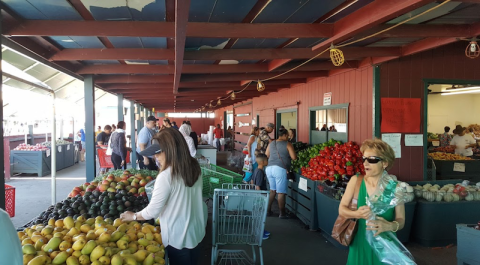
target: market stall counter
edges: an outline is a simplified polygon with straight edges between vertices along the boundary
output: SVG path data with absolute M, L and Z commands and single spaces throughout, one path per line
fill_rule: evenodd
M 217 150 L 214 146 L 208 145 L 198 145 L 197 150 L 197 156 L 203 156 L 209 160 L 210 162 L 210 164 L 217 165 Z

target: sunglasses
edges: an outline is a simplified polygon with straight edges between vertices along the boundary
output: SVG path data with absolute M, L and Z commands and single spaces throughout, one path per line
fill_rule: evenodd
M 383 159 L 379 157 L 373 156 L 368 157 L 362 156 L 362 160 L 363 162 L 367 161 L 371 164 L 376 164 L 381 161 L 383 160 Z

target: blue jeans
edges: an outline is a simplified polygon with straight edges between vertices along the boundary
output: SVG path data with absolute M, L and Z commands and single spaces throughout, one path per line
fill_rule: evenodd
M 192 249 L 184 248 L 179 250 L 171 246 L 167 246 L 166 249 L 168 254 L 169 262 L 170 265 L 194 265 L 198 264 L 198 259 L 200 255 L 200 251 L 199 246 L 198 244 L 196 247 Z
M 258 167 L 257 161 L 256 163 L 255 161 L 252 165 L 252 173 L 246 172 L 245 171 L 245 176 L 243 180 L 246 182 L 250 182 L 252 178 L 253 172 L 255 172 L 255 171 Z

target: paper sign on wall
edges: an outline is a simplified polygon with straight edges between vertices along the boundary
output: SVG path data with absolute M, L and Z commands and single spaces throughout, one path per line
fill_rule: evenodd
M 324 93 L 324 104 L 323 104 L 324 106 L 331 105 L 331 102 L 332 92 L 327 92 L 329 93 Z
M 60 146 L 58 146 L 58 152 L 62 152 L 62 147 Z
M 454 163 L 454 166 L 453 171 L 458 172 L 465 172 L 465 164 L 463 163 Z
M 306 192 L 307 192 L 308 188 L 307 181 L 305 178 L 300 178 L 300 179 L 299 183 L 298 188 Z
M 423 134 L 408 134 L 410 135 L 405 135 L 405 146 L 423 146 Z
M 421 113 L 420 109 L 421 103 L 421 98 L 381 98 L 381 131 L 384 132 L 416 133 L 420 133 L 420 121 Z
M 399 133 L 393 133 L 391 134 L 382 134 L 382 140 L 391 146 L 395 153 L 395 158 L 401 158 L 401 134 Z

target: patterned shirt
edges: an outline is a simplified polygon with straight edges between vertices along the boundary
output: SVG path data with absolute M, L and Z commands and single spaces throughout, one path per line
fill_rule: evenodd
M 267 131 L 266 130 L 262 130 L 259 135 L 257 139 L 257 145 L 256 154 L 260 154 L 258 153 L 265 154 L 266 152 L 266 150 L 271 139 L 270 138 Z
M 445 132 L 445 133 L 440 135 L 439 138 L 440 142 L 440 146 L 443 147 L 449 146 L 452 139 L 452 135 L 449 135 L 449 134 Z

